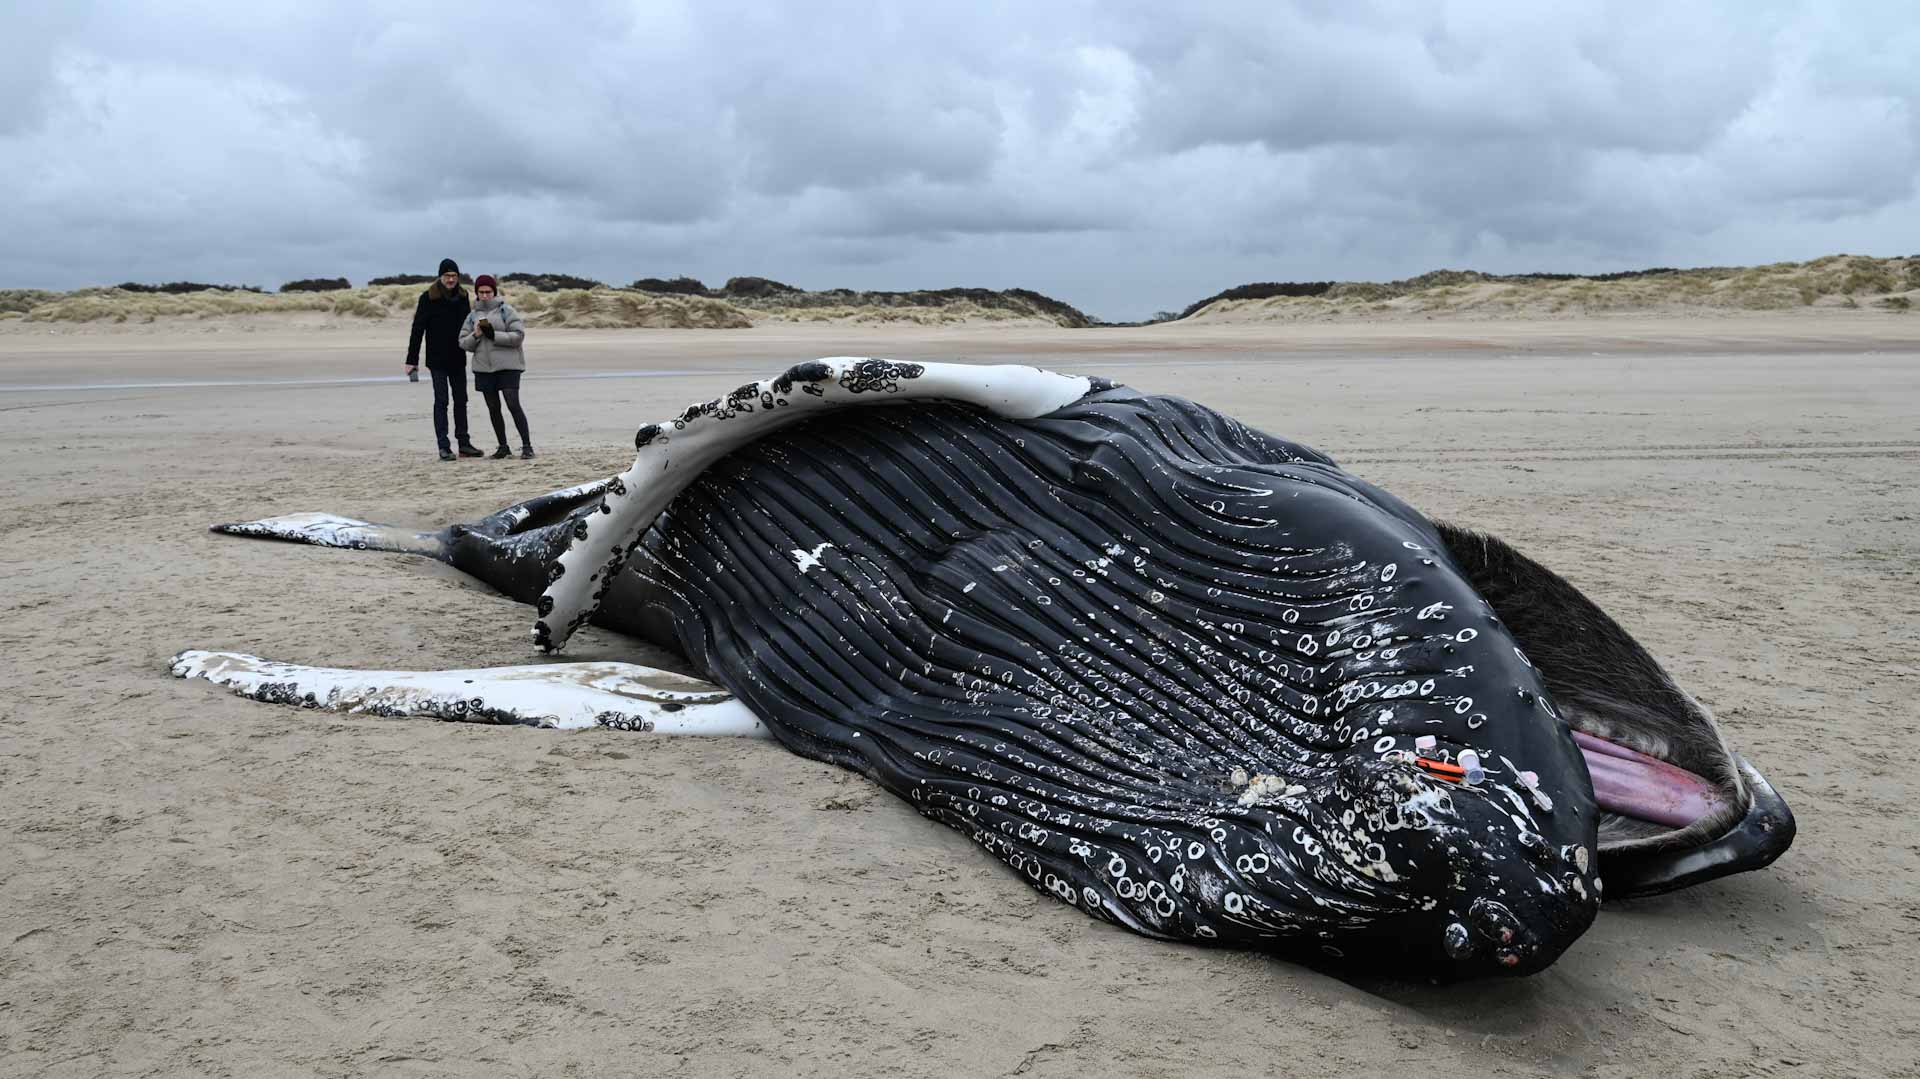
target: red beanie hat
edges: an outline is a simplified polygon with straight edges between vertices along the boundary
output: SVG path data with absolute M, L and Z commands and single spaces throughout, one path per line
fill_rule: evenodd
M 483 287 L 489 288 L 498 291 L 498 286 L 495 278 L 490 275 L 482 274 L 474 279 L 474 285 L 476 289 Z

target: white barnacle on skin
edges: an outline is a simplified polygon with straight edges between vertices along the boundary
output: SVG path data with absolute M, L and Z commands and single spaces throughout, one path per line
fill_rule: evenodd
M 1443 790 L 1423 785 L 1402 802 L 1399 807 L 1402 818 L 1415 828 L 1422 827 L 1439 817 L 1451 816 L 1454 809 L 1451 796 Z
M 1264 801 L 1281 798 L 1289 798 L 1305 793 L 1307 788 L 1296 784 L 1290 784 L 1282 777 L 1265 774 L 1251 776 L 1247 783 L 1246 788 L 1237 800 L 1240 806 L 1249 806 Z

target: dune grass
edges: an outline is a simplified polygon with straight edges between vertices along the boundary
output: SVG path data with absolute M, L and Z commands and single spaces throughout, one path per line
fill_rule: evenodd
M 0 289 L 0 316 L 24 317 L 33 308 L 60 298 L 65 294 L 53 291 L 34 289 Z
M 563 289 L 551 292 L 509 292 L 506 299 L 520 310 L 529 323 L 584 328 L 689 328 L 726 329 L 751 327 L 753 322 L 744 311 L 725 302 L 702 297 L 661 295 L 622 289 L 598 288 L 590 289 Z
M 410 286 L 384 286 L 321 292 L 265 293 L 211 290 L 180 293 L 131 292 L 117 287 L 86 289 L 65 293 L 44 293 L 25 310 L 25 319 L 34 322 L 151 322 L 163 319 L 206 319 L 248 315 L 314 313 L 374 319 L 409 314 L 419 290 Z
M 1527 317 L 1635 313 L 1777 311 L 1810 308 L 1871 308 L 1884 311 L 1907 312 L 1920 294 L 1920 256 L 1899 258 L 1835 255 L 1805 262 L 1746 267 L 1663 269 L 1586 277 L 1559 274 L 1493 275 L 1445 269 L 1397 282 L 1267 283 L 1233 288 L 1189 307 L 1183 317 L 1227 321 L 1299 321 L 1407 317 Z
M 274 294 L 216 291 L 181 293 L 135 293 L 116 288 L 83 289 L 68 294 L 25 289 L 0 292 L 0 309 L 32 322 L 145 323 L 166 320 L 206 320 L 236 316 L 317 315 L 369 320 L 410 318 L 421 289 L 416 283 L 315 292 L 299 291 Z M 509 289 L 507 295 L 531 323 L 583 327 L 738 328 L 752 325 L 752 320 L 731 305 L 708 299 L 663 297 L 624 290 L 598 288 L 540 292 Z
M 553 274 L 503 278 L 503 293 L 532 324 L 588 328 L 747 328 L 759 322 L 911 323 L 925 325 L 1032 320 L 1062 325 L 1088 325 L 1093 321 L 1070 307 L 1027 290 L 946 289 L 906 292 L 806 291 L 755 278 L 738 278 L 704 296 L 679 281 L 667 282 L 672 292 L 603 286 L 534 288 L 588 280 Z M 300 315 L 362 319 L 409 319 L 422 288 L 419 282 L 318 290 L 290 288 L 274 294 L 247 291 L 137 292 L 117 287 L 84 289 L 63 293 L 40 290 L 0 290 L 0 316 L 40 323 L 147 323 L 165 320 L 209 320 L 235 317 Z
M 826 303 L 795 306 L 774 303 L 753 306 L 756 314 L 786 322 L 831 322 L 865 324 L 953 325 L 970 322 L 1042 322 L 1058 324 L 1054 318 L 1034 312 L 1007 307 L 989 307 L 965 300 L 939 304 L 915 305 L 871 305 Z
M 1440 270 L 1393 282 L 1268 282 L 1239 286 L 1151 320 L 1268 321 L 1390 320 L 1400 318 L 1528 318 L 1615 314 L 1698 314 L 1829 309 L 1908 313 L 1920 297 L 1920 255 L 1898 258 L 1834 255 L 1812 260 L 1747 267 L 1667 268 L 1588 276 L 1557 274 L 1491 275 L 1473 271 Z M 1078 328 L 1100 324 L 1067 304 L 1028 290 L 947 289 L 902 291 L 806 290 L 763 278 L 739 277 L 714 290 L 691 278 L 644 278 L 623 289 L 564 274 L 513 274 L 504 278 L 504 294 L 533 324 L 589 328 L 745 328 L 764 322 L 945 325 L 968 323 L 1039 323 Z M 339 278 L 290 282 L 278 294 L 216 286 L 183 291 L 191 283 L 54 291 L 34 289 L 0 290 L 0 321 L 43 323 L 123 323 L 281 316 L 363 320 L 409 319 L 423 285 L 417 281 L 339 289 Z

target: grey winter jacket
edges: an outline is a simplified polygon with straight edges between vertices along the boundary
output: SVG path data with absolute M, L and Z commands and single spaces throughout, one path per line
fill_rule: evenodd
M 470 368 L 477 373 L 526 369 L 523 318 L 511 305 L 500 299 L 494 299 L 476 302 L 474 309 L 467 317 L 460 333 L 459 344 L 462 349 L 474 353 Z M 485 317 L 493 326 L 495 331 L 491 340 L 477 330 L 477 321 Z

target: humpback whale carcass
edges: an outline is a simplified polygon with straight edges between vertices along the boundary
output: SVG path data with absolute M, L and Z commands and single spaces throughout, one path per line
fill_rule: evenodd
M 839 358 L 803 364 L 639 430 L 635 465 L 617 476 L 531 499 L 475 523 L 425 533 L 311 513 L 215 527 L 218 532 L 435 556 L 538 608 L 535 643 L 554 652 L 587 620 L 673 649 L 698 678 L 619 663 L 549 664 L 459 672 L 372 672 L 286 665 L 231 653 L 183 652 L 173 666 L 258 699 L 351 711 L 550 726 L 769 736 L 799 754 L 851 767 L 986 848 L 1030 884 L 1094 915 L 1150 936 L 1267 949 L 1302 959 L 1456 975 L 1541 970 L 1591 924 L 1602 898 L 1665 891 L 1770 863 L 1793 839 L 1793 815 L 1756 769 L 1729 749 L 1711 717 L 1624 630 L 1570 584 L 1496 539 L 1433 521 L 1320 454 L 1187 401 L 1034 369 Z

